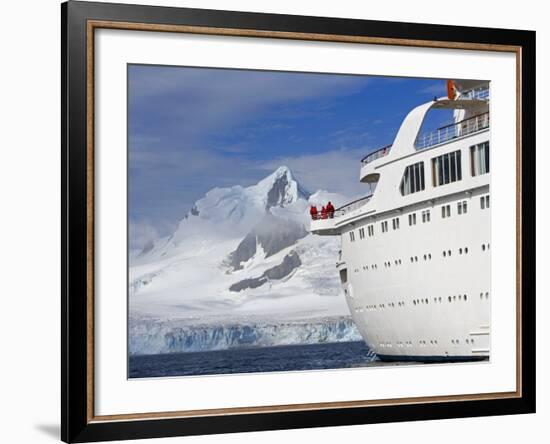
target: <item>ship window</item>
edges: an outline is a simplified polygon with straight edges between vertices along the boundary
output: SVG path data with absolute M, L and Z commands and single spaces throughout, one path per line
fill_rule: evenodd
M 432 159 L 432 172 L 433 186 L 439 186 L 461 180 L 461 153 L 460 150 L 445 154 Z
M 489 142 L 485 142 L 470 147 L 471 176 L 476 176 L 488 173 L 490 171 L 489 162 Z
M 392 221 L 392 226 L 394 230 L 400 229 L 399 228 L 399 218 L 393 218 Z
M 416 225 L 416 213 L 413 213 L 408 215 L 409 223 L 410 226 L 415 225 Z
M 423 223 L 430 222 L 430 210 L 426 210 L 422 211 L 422 221 Z
M 489 195 L 484 196 L 480 197 L 480 203 L 481 209 L 489 208 L 490 206 Z
M 420 191 L 425 190 L 424 169 L 424 162 L 419 162 L 412 165 L 407 166 L 405 169 L 402 180 L 400 186 L 400 191 L 403 196 Z
M 347 269 L 343 269 L 341 270 L 340 271 L 340 279 L 342 284 L 346 284 L 347 280 Z
M 466 214 L 467 212 L 467 201 L 457 202 L 457 210 L 459 215 L 462 214 Z
M 450 217 L 451 213 L 450 212 L 450 205 L 445 205 L 441 207 L 441 214 L 442 218 L 446 218 Z
M 388 223 L 389 222 L 385 221 L 381 223 L 381 228 L 383 233 L 387 232 L 388 230 Z
M 374 234 L 374 225 L 370 225 L 367 227 L 367 231 L 369 236 L 373 236 Z
M 355 241 L 355 235 L 353 231 L 350 231 L 350 241 L 353 242 Z
M 360 239 L 364 239 L 365 237 L 365 235 L 364 228 L 360 228 L 359 231 L 359 235 Z

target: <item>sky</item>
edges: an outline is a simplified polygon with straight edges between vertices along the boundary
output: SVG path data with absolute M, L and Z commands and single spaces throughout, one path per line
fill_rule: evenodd
M 168 235 L 198 199 L 213 187 L 246 186 L 253 185 L 282 165 L 288 166 L 302 186 L 311 192 L 321 189 L 354 197 L 368 192 L 358 179 L 360 161 L 366 154 L 392 142 L 404 117 L 415 106 L 446 94 L 446 80 L 346 75 L 141 65 L 128 65 L 128 176 L 130 249 L 137 249 L 158 237 Z M 448 113 L 439 112 L 425 124 L 437 127 L 451 118 Z

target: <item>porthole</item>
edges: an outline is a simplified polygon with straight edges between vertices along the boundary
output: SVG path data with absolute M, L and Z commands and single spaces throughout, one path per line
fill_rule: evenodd
M 462 248 L 459 249 L 459 253 L 461 256 L 462 252 Z
M 453 298 L 454 301 L 456 301 L 456 295 L 454 295 Z
M 462 300 L 462 296 L 460 294 L 459 296 L 459 300 Z
M 449 296 L 448 299 L 449 302 L 453 301 L 452 300 L 451 296 Z
M 431 261 L 431 254 L 428 254 L 428 257 Z
M 468 252 L 468 248 L 466 246 L 464 250 L 465 254 L 469 253 Z
M 423 259 L 426 260 L 427 260 L 427 258 L 426 254 L 424 254 Z
M 419 261 L 418 260 L 418 258 L 416 255 L 414 258 L 415 262 Z
M 485 251 L 486 247 L 485 248 L 485 244 L 482 244 L 481 249 L 482 247 L 482 251 Z
M 443 257 L 446 257 L 446 251 L 443 251 Z
M 451 250 L 448 250 L 448 255 L 450 258 L 451 254 Z
M 465 293 L 464 297 L 464 301 L 467 301 L 467 296 Z
M 489 295 L 488 291 L 486 294 L 485 292 L 485 296 L 487 300 L 489 296 Z

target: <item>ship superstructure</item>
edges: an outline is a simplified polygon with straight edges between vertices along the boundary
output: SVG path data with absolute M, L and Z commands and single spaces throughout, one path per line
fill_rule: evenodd
M 311 232 L 320 235 L 341 236 L 341 252 L 336 265 L 345 297 L 355 323 L 368 346 L 383 360 L 412 360 L 425 361 L 486 359 L 490 352 L 490 155 L 489 82 L 456 79 L 448 82 L 448 96 L 425 103 L 412 110 L 403 121 L 393 143 L 371 153 L 360 161 L 360 181 L 371 186 L 373 193 L 336 210 L 333 217 L 311 220 Z M 437 109 L 453 110 L 453 123 L 425 133 L 422 126 L 428 112 Z

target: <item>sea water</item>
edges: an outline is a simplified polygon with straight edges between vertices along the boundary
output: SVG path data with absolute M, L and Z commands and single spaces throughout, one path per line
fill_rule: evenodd
M 284 346 L 249 348 L 240 348 L 227 350 L 130 356 L 129 361 L 129 378 L 163 377 L 170 376 L 207 375 L 261 372 L 278 372 L 303 370 L 333 369 L 372 366 L 377 364 L 377 358 L 363 341 L 347 342 Z

